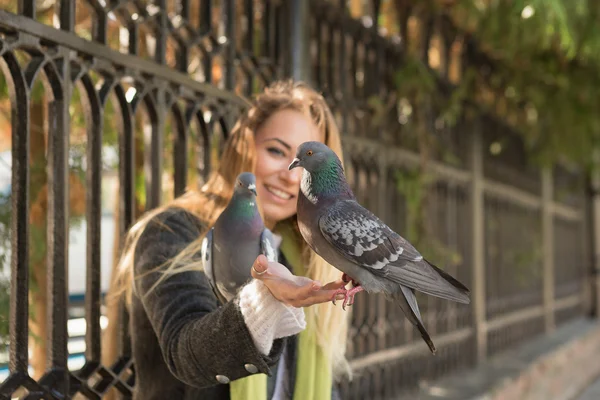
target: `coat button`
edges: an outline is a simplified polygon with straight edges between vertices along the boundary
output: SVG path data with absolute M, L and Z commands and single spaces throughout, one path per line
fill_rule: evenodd
M 258 372 L 258 368 L 255 365 L 251 364 L 245 364 L 244 366 L 247 372 L 251 373 L 253 374 Z
M 219 383 L 224 384 L 228 384 L 230 381 L 231 380 L 227 377 L 223 375 L 216 375 L 216 379 Z

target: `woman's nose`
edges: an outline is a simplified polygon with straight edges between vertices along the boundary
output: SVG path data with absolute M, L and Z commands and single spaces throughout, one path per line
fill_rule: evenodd
M 299 184 L 301 179 L 303 169 L 301 168 L 295 168 L 289 171 L 287 167 L 281 170 L 283 176 L 281 177 L 287 181 L 292 184 Z

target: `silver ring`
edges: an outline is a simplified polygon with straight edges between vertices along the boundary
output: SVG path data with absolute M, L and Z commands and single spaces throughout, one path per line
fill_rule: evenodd
M 257 275 L 264 275 L 262 274 L 266 273 L 267 269 L 263 270 L 265 271 L 259 272 L 256 270 L 254 265 L 253 264 L 252 268 Z

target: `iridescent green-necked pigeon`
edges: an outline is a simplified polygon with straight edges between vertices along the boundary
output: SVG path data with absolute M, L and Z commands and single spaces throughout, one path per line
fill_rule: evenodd
M 241 286 L 248 282 L 251 278 L 251 267 L 259 254 L 264 254 L 269 261 L 277 261 L 277 241 L 274 235 L 265 227 L 256 203 L 256 179 L 252 173 L 244 172 L 237 177 L 232 198 L 213 226 L 207 233 L 202 245 L 202 257 L 204 270 L 218 298 L 223 304 L 233 298 Z
M 417 327 L 433 354 L 437 350 L 423 324 L 414 292 L 416 290 L 434 296 L 463 303 L 470 303 L 469 290 L 457 280 L 426 260 L 409 242 L 393 231 L 371 212 L 358 203 L 346 180 L 340 160 L 330 148 L 319 142 L 306 142 L 298 147 L 296 157 L 289 166 L 290 170 L 297 167 L 304 167 L 298 201 L 297 219 L 301 234 L 312 249 L 329 263 L 344 273 L 343 278 L 347 282 L 352 279 L 353 287 L 349 290 L 339 289 L 332 299 L 334 303 L 337 295 L 344 294 L 343 307 L 353 304 L 355 294 L 363 290 L 372 293 L 382 293 L 390 300 L 397 302 L 411 323 Z

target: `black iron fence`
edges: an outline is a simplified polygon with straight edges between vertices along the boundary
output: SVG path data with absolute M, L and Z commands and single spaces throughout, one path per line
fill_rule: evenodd
M 381 33 L 379 22 L 381 2 L 373 2 L 370 16 L 352 19 L 343 2 L 258 0 L 234 1 L 55 0 L 47 2 L 21 0 L 0 10 L 0 59 L 9 98 L 12 160 L 10 242 L 11 278 L 9 370 L 0 388 L 0 399 L 17 393 L 24 398 L 102 398 L 112 387 L 128 397 L 135 383 L 124 314 L 117 359 L 109 365 L 102 364 L 103 278 L 111 257 L 101 250 L 103 243 L 114 241 L 113 252 L 138 214 L 182 193 L 186 185 L 201 183 L 218 160 L 220 146 L 245 103 L 240 96 L 256 92 L 272 80 L 288 76 L 311 77 L 314 84 L 328 98 L 344 135 L 348 176 L 360 200 L 401 233 L 409 229 L 415 197 L 398 187 L 420 167 L 432 178 L 424 186 L 430 235 L 443 250 L 448 270 L 473 289 L 473 306 L 458 305 L 422 297 L 422 315 L 440 351 L 432 358 L 400 311 L 377 296 L 366 296 L 354 305 L 349 354 L 357 378 L 342 384 L 343 399 L 395 398 L 451 371 L 463 368 L 588 312 L 590 305 L 586 215 L 583 175 L 561 167 L 539 170 L 528 166 L 523 144 L 515 133 L 496 120 L 481 113 L 450 126 L 438 123 L 433 113 L 427 126 L 447 152 L 434 154 L 425 167 L 409 130 L 402 99 L 395 87 L 395 73 L 404 61 L 403 40 Z M 41 162 L 46 198 L 43 208 L 48 329 L 47 368 L 34 379 L 29 371 L 29 298 L 36 275 L 32 249 L 39 244 L 33 230 L 39 189 L 32 179 Z M 68 325 L 69 295 L 67 264 L 72 243 L 73 197 L 75 164 L 79 164 L 85 201 L 79 218 L 85 222 L 85 258 L 78 267 L 85 270 L 85 342 L 82 365 L 72 367 Z M 442 16 L 422 21 L 421 54 L 426 55 L 434 38 L 442 45 L 443 63 L 435 66 L 443 83 L 451 76 L 452 56 L 468 63 L 470 46 L 455 46 L 464 38 L 450 28 Z M 388 108 L 381 119 L 372 108 L 373 97 Z M 107 213 L 115 219 L 115 231 L 109 231 L 101 221 Z M 414 17 L 408 11 L 399 17 L 403 28 Z M 42 141 L 33 125 L 42 124 Z M 42 103 L 41 117 L 32 105 Z

